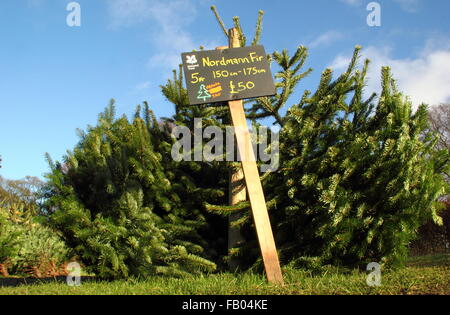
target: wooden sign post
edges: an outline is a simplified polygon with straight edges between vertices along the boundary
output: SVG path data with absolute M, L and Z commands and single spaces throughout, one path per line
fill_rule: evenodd
M 268 281 L 274 283 L 283 284 L 283 280 L 277 252 L 272 230 L 269 218 L 264 195 L 256 160 L 251 143 L 251 139 L 247 124 L 242 100 L 228 102 L 232 118 L 233 124 L 236 129 L 237 146 L 242 155 L 244 151 L 247 157 L 241 157 L 242 161 L 242 166 L 256 228 L 259 243 L 264 263 Z M 230 48 L 240 47 L 239 35 L 236 28 L 229 30 Z
M 238 168 L 230 170 L 229 189 L 229 205 L 232 206 L 236 205 L 247 200 L 247 191 L 245 186 L 241 184 L 244 180 L 244 176 L 242 168 Z M 236 248 L 238 244 L 244 240 L 241 230 L 237 227 L 232 227 L 231 224 L 242 217 L 241 213 L 232 213 L 228 219 L 229 223 L 228 234 L 228 249 Z M 239 266 L 238 260 L 234 258 L 231 258 L 228 263 L 229 267 L 232 271 L 236 270 Z M 222 50 L 227 49 L 231 46 L 220 46 L 215 49 L 217 50 Z
M 246 98 L 247 95 L 275 95 L 275 88 L 270 73 L 270 69 L 266 69 L 266 56 L 259 56 L 254 52 L 250 52 L 248 57 L 220 58 L 215 61 L 207 57 L 202 58 L 203 65 L 209 67 L 235 65 L 231 70 L 215 70 L 212 75 L 207 74 L 202 76 L 200 72 L 195 72 L 200 65 L 196 54 L 182 54 L 184 64 L 189 95 L 191 100 L 191 104 L 197 104 L 234 99 L 236 95 L 236 89 L 242 92 L 238 100 L 228 101 L 233 124 L 235 130 L 238 148 L 241 156 L 243 172 L 250 202 L 260 248 L 267 276 L 269 283 L 284 284 L 279 261 L 262 186 L 245 114 L 242 98 Z M 234 28 L 229 31 L 229 50 L 240 47 L 238 30 Z M 221 82 L 218 78 L 232 76 L 233 73 L 235 77 L 244 76 L 254 76 L 253 81 L 241 82 L 234 84 L 231 80 Z M 259 67 L 238 68 L 240 63 L 246 64 L 251 63 L 261 66 Z M 229 96 L 224 91 L 225 83 L 228 83 Z M 261 85 L 255 84 L 256 80 L 261 80 Z M 215 82 L 207 82 L 208 77 Z M 255 47 L 250 49 L 256 50 L 259 48 Z M 245 90 L 255 90 L 249 92 Z

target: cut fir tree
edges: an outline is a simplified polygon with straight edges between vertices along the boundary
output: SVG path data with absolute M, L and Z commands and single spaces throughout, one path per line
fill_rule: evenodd
M 205 258 L 202 240 L 196 231 L 204 224 L 204 220 L 198 210 L 185 208 L 190 203 L 184 203 L 178 194 L 177 182 L 192 187 L 187 177 L 181 177 L 171 161 L 167 156 L 171 145 L 169 133 L 163 130 L 146 105 L 142 119 L 138 109 L 133 121 L 129 122 L 126 117 L 115 119 L 114 114 L 114 102 L 100 116 L 97 126 L 89 128 L 86 133 L 80 132 L 80 143 L 65 158 L 64 163 L 54 163 L 50 160 L 51 172 L 47 175 L 48 183 L 46 189 L 47 209 L 51 212 L 50 223 L 62 233 L 68 245 L 72 247 L 85 265 L 102 278 L 121 278 L 131 276 L 147 276 L 155 274 L 178 276 L 200 272 L 216 270 L 216 265 Z

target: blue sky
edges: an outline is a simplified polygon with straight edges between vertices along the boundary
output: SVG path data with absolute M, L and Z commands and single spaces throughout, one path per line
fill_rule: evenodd
M 81 7 L 81 27 L 69 27 L 66 22 L 68 0 L 0 0 L 0 154 L 3 160 L 0 175 L 7 178 L 18 179 L 28 175 L 41 177 L 49 170 L 43 155 L 48 151 L 54 159 L 61 160 L 66 151 L 72 149 L 78 141 L 75 130 L 95 123 L 98 115 L 112 98 L 117 99 L 117 113 L 131 115 L 136 105 L 148 100 L 157 116 L 170 116 L 174 109 L 161 95 L 159 86 L 171 76 L 171 69 L 180 62 L 180 54 L 204 45 L 208 50 L 227 43 L 209 8 L 213 4 L 217 6 L 227 26 L 232 28 L 232 16 L 241 16 L 244 29 L 250 38 L 253 34 L 257 13 L 260 8 L 266 12 L 262 42 L 268 52 L 285 48 L 292 52 L 300 45 L 308 45 L 311 54 L 305 66 L 314 68 L 314 73 L 300 84 L 299 91 L 316 88 L 322 71 L 329 66 L 339 72 L 345 67 L 355 45 L 363 45 L 363 55 L 373 61 L 369 74 L 368 91 L 378 91 L 380 66 L 390 64 L 401 88 L 416 105 L 422 101 L 433 105 L 450 100 L 450 0 L 378 0 L 381 7 L 381 27 L 368 27 L 366 20 L 369 13 L 366 8 L 368 0 L 297 0 L 275 1 L 249 0 L 78 0 Z M 292 103 L 299 101 L 295 94 Z

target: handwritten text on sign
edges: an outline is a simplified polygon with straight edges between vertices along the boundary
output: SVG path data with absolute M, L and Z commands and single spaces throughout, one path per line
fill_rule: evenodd
M 267 57 L 263 46 L 254 46 L 250 47 L 236 48 L 222 50 L 204 51 L 189 53 L 183 53 L 182 57 L 189 98 L 191 105 L 220 102 L 274 95 L 276 91 Z

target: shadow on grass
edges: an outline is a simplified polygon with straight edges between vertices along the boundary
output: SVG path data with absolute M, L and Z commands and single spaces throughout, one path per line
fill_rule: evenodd
M 57 276 L 59 277 L 41 278 L 0 278 L 0 287 L 18 287 L 24 285 L 34 285 L 47 284 L 54 283 L 63 284 L 67 283 L 67 276 Z M 95 282 L 97 279 L 94 277 L 81 277 L 81 283 L 88 282 Z

